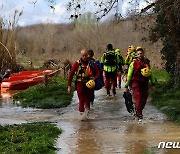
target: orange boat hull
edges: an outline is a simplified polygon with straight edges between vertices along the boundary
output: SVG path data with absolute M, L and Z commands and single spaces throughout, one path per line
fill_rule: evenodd
M 8 90 L 23 90 L 40 83 L 44 82 L 44 78 L 45 74 L 49 76 L 50 77 L 52 77 L 54 74 L 52 70 L 46 70 L 42 71 L 24 71 L 16 74 L 12 74 L 9 78 L 2 80 L 1 87 L 1 92 L 6 92 Z

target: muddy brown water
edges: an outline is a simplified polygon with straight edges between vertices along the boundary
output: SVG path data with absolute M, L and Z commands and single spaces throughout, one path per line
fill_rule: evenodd
M 62 148 L 56 153 L 61 154 L 120 154 L 118 153 L 127 154 L 160 154 L 180 154 L 180 149 L 168 149 L 162 148 L 158 149 L 159 142 L 180 142 L 180 126 L 170 122 L 166 116 L 160 112 L 148 101 L 146 106 L 143 112 L 144 114 L 144 118 L 142 123 L 138 123 L 134 118 L 134 117 L 127 112 L 124 103 L 123 96 L 123 90 L 117 90 L 117 96 L 108 98 L 105 97 L 105 89 L 101 89 L 95 93 L 96 97 L 95 101 L 90 113 L 90 119 L 85 121 L 81 121 L 77 110 L 78 108 L 78 101 L 76 91 L 73 97 L 72 102 L 68 107 L 61 109 L 53 109 L 47 110 L 27 108 L 23 108 L 13 105 L 12 97 L 8 96 L 14 92 L 5 93 L 0 100 L 0 125 L 13 124 L 19 124 L 29 122 L 49 121 L 57 124 L 58 127 L 63 129 L 63 133 L 59 137 L 57 140 L 57 147 Z

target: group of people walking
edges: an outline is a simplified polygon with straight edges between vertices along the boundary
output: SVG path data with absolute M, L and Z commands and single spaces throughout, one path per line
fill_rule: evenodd
M 108 44 L 105 51 L 102 56 L 100 60 L 101 68 L 99 68 L 98 64 L 94 58 L 93 59 L 94 53 L 92 50 L 88 50 L 84 49 L 81 52 L 81 58 L 74 63 L 69 74 L 68 85 L 68 92 L 71 93 L 71 84 L 74 76 L 76 76 L 75 83 L 75 90 L 77 90 L 79 101 L 79 110 L 82 120 L 88 118 L 90 107 L 90 102 L 94 102 L 94 92 L 95 86 L 101 80 L 97 80 L 103 71 L 104 83 L 106 90 L 106 97 L 111 97 L 111 92 L 114 97 L 116 94 L 116 87 L 121 88 L 121 77 L 122 73 L 127 73 L 126 78 L 125 88 L 125 92 L 129 92 L 131 88 L 132 89 L 135 102 L 135 115 L 141 122 L 143 118 L 142 110 L 144 109 L 147 100 L 148 94 L 148 81 L 151 80 L 152 86 L 152 90 L 155 91 L 156 89 L 155 84 L 155 80 L 151 68 L 149 59 L 144 55 L 144 49 L 139 46 L 136 48 L 132 45 L 127 48 L 125 59 L 122 55 L 119 49 L 114 49 L 112 44 Z M 125 65 L 127 69 L 123 70 L 123 68 Z M 93 70 L 91 64 L 93 60 Z

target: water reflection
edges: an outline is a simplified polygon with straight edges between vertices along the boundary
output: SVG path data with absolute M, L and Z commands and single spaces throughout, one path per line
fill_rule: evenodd
M 4 92 L 6 93 L 1 93 L 0 102 L 0 108 L 7 107 L 11 107 L 15 105 L 13 105 L 13 101 L 12 97 L 14 93 L 15 92 Z
M 13 101 L 13 95 L 19 92 L 20 91 L 9 91 L 5 93 L 1 93 L 0 104 L 0 124 L 17 124 L 27 122 L 28 122 L 47 121 L 52 118 L 54 118 L 55 114 L 51 112 L 48 112 L 48 110 L 37 109 L 28 107 L 27 108 L 23 108 L 19 105 Z
M 146 133 L 146 127 L 141 124 L 134 123 L 130 123 L 126 125 L 125 136 L 127 144 L 126 145 L 125 150 L 126 148 L 126 153 L 132 153 L 133 151 L 133 154 L 138 154 L 145 153 L 146 147 L 148 146 L 147 143 L 145 139 Z
M 91 122 L 80 122 L 79 127 L 77 131 L 77 136 L 76 134 L 77 142 L 77 148 L 75 153 L 78 154 L 85 154 L 83 153 L 90 154 L 99 154 L 101 153 L 100 149 L 101 150 L 99 146 L 98 145 L 95 133 L 95 129 L 93 123 Z
M 63 129 L 63 132 L 58 140 L 57 145 L 57 146 L 61 148 L 58 152 L 58 154 L 97 154 L 101 154 L 102 152 L 100 151 L 101 149 L 97 141 L 97 134 L 96 129 L 94 125 L 95 124 L 90 121 L 84 122 L 78 121 L 70 122 L 64 121 L 62 121 L 58 123 L 58 126 Z

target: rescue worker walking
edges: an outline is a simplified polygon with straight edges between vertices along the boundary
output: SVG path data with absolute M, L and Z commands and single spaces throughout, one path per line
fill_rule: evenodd
M 136 51 L 134 46 L 132 45 L 130 46 L 129 46 L 128 50 L 126 52 L 125 64 L 129 66 L 130 64 L 136 56 Z
M 104 74 L 105 78 L 104 82 L 105 80 L 105 87 L 107 92 L 107 96 L 110 96 L 111 85 L 112 87 L 112 92 L 114 97 L 116 94 L 116 88 L 115 90 L 117 83 L 117 73 L 118 65 L 120 61 L 118 55 L 117 57 L 117 53 L 115 53 L 113 48 L 112 44 L 108 44 L 107 47 L 107 51 L 103 54 L 101 58 L 101 62 L 103 66 Z
M 94 79 L 98 77 L 100 73 L 98 73 L 99 71 L 97 67 L 95 67 L 95 71 L 97 72 L 95 76 L 90 72 L 87 71 L 89 71 L 88 66 L 89 61 L 88 57 L 88 53 L 86 49 L 83 49 L 81 52 L 81 58 L 73 64 L 73 65 L 70 72 L 68 82 L 68 91 L 70 94 L 71 90 L 71 86 L 72 80 L 74 75 L 76 75 L 75 88 L 77 91 L 79 102 L 79 110 L 81 117 L 82 115 L 81 120 L 86 120 L 88 117 L 89 112 L 90 108 L 90 104 L 91 98 L 93 94 L 94 90 L 93 89 L 95 85 Z
M 127 51 L 126 52 L 126 56 L 124 60 L 124 62 L 126 66 L 124 70 L 124 73 L 126 77 L 125 81 L 127 81 L 127 75 L 129 66 L 131 63 L 132 61 L 133 63 L 133 59 L 136 58 L 136 50 L 134 46 L 135 45 L 130 45 L 132 46 L 129 46 Z
M 117 73 L 118 87 L 120 90 L 121 86 L 121 75 L 123 72 L 122 66 L 126 63 L 125 62 L 123 56 L 121 54 L 120 49 L 116 49 L 115 51 L 118 57 L 119 57 L 119 61 L 118 66 Z
M 136 115 L 138 118 L 139 122 L 141 122 L 143 118 L 143 116 L 142 112 L 144 108 L 147 101 L 148 93 L 148 84 L 149 80 L 151 80 L 152 86 L 152 90 L 154 93 L 156 89 L 155 84 L 155 80 L 151 70 L 150 62 L 144 55 L 144 50 L 140 47 L 138 47 L 136 53 L 137 51 L 137 56 L 130 65 L 128 70 L 128 74 L 127 81 L 125 84 L 125 91 L 127 92 L 129 91 L 128 87 L 131 82 L 132 84 L 133 95 L 135 100 L 135 105 Z

